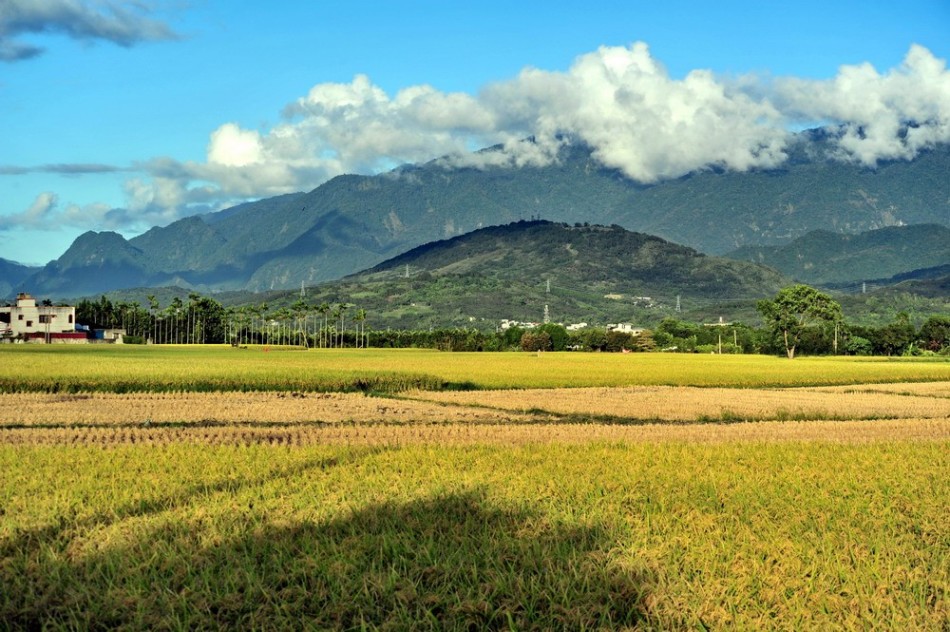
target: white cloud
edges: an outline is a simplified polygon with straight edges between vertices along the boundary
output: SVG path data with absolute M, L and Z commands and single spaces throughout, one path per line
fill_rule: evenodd
M 637 181 L 650 183 L 713 167 L 740 171 L 778 166 L 784 160 L 790 125 L 830 122 L 842 126 L 834 157 L 873 166 L 882 159 L 907 158 L 936 143 L 950 142 L 950 76 L 945 63 L 920 46 L 912 46 L 900 67 L 881 73 L 867 64 L 842 67 L 836 77 L 823 81 L 783 78 L 765 80 L 754 76 L 723 79 L 706 70 L 695 70 L 679 80 L 671 77 L 642 42 L 626 47 L 605 47 L 581 56 L 564 72 L 527 68 L 512 79 L 488 85 L 479 94 L 444 93 L 429 85 L 409 86 L 391 95 L 360 74 L 349 83 L 321 83 L 285 107 L 281 122 L 263 130 L 245 129 L 230 121 L 210 133 L 204 162 L 183 162 L 159 157 L 133 166 L 146 175 L 126 181 L 126 210 L 88 208 L 90 219 L 116 225 L 122 222 L 138 227 L 166 223 L 186 215 L 223 208 L 245 200 L 310 189 L 341 173 L 377 173 L 407 162 L 423 162 L 439 158 L 442 166 L 507 167 L 550 164 L 567 141 L 589 145 L 596 159 Z M 500 150 L 472 153 L 472 149 L 500 144 Z M 3 167 L 12 174 L 21 167 Z
M 52 192 L 41 192 L 34 200 L 28 208 L 21 212 L 8 215 L 0 215 L 0 230 L 8 230 L 15 227 L 24 228 L 43 228 L 50 224 L 58 203 L 58 196 Z
M 920 151 L 940 143 L 950 142 L 950 76 L 945 61 L 935 57 L 924 47 L 913 45 L 900 66 L 881 75 L 869 64 L 842 66 L 835 78 L 827 81 L 808 81 L 792 78 L 776 81 L 777 97 L 788 117 L 809 120 L 823 120 L 838 124 L 842 127 L 842 134 L 837 143 L 840 156 L 873 167 L 880 160 L 913 158 Z
M 479 95 L 443 93 L 428 85 L 410 86 L 391 96 L 361 74 L 350 83 L 320 83 L 284 109 L 284 121 L 261 133 L 227 122 L 211 134 L 206 163 L 151 162 L 155 171 L 152 183 L 138 182 L 131 189 L 130 208 L 153 209 L 162 199 L 188 205 L 192 195 L 187 187 L 179 187 L 172 196 L 160 190 L 170 187 L 162 178 L 205 183 L 217 188 L 222 199 L 257 197 L 313 188 L 335 174 L 380 172 L 406 162 L 422 162 L 442 157 L 444 166 L 520 166 L 550 164 L 568 138 L 586 142 L 600 161 L 644 183 L 674 177 L 711 165 L 737 169 L 772 166 L 782 160 L 786 133 L 779 123 L 780 115 L 765 99 L 755 99 L 716 80 L 710 72 L 698 71 L 681 80 L 672 80 L 643 43 L 628 47 L 604 48 L 579 58 L 567 73 L 527 69 L 514 79 L 486 87 Z M 472 153 L 472 149 L 500 144 L 503 151 Z M 152 186 L 157 190 L 144 193 L 139 189 Z
M 765 99 L 756 99 L 717 80 L 709 71 L 696 71 L 682 80 L 672 80 L 642 42 L 628 47 L 603 48 L 579 58 L 567 73 L 527 69 L 513 80 L 489 86 L 480 95 L 446 94 L 426 85 L 407 87 L 391 97 L 362 74 L 348 84 L 320 84 L 285 109 L 285 121 L 264 134 L 226 124 L 213 134 L 208 163 L 241 168 L 253 163 L 259 168 L 242 178 L 229 178 L 232 187 L 242 181 L 250 189 L 258 179 L 265 179 L 269 189 L 279 188 L 279 178 L 285 176 L 287 188 L 307 188 L 318 183 L 296 181 L 298 175 L 380 171 L 405 162 L 420 162 L 446 155 L 446 166 L 471 165 L 475 166 L 545 164 L 554 159 L 565 138 L 579 139 L 592 147 L 596 158 L 644 183 L 677 176 L 711 165 L 737 169 L 773 166 L 784 159 L 783 149 L 787 134 L 781 124 L 781 114 Z M 473 148 L 502 143 L 504 151 L 470 154 Z
M 208 162 L 214 164 L 233 167 L 240 167 L 260 162 L 262 157 L 261 135 L 255 131 L 243 130 L 233 123 L 227 123 L 212 133 L 208 151 Z
M 631 178 L 645 183 L 675 177 L 711 165 L 741 170 L 773 166 L 785 159 L 783 150 L 787 134 L 780 123 L 781 114 L 765 100 L 757 100 L 718 81 L 709 71 L 694 71 L 682 80 L 671 79 L 663 67 L 651 57 L 646 44 L 638 43 L 629 48 L 605 47 L 579 58 L 567 73 L 552 73 L 529 68 L 513 81 L 489 87 L 484 96 L 506 120 L 548 145 L 561 135 L 582 140 L 593 149 L 594 156 L 607 166 L 618 168 Z M 524 143 L 515 148 L 528 148 Z

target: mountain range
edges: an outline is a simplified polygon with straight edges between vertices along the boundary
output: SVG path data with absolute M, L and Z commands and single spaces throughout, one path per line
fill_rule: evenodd
M 35 295 L 65 298 L 99 293 L 125 287 L 179 285 L 204 291 L 281 289 L 336 279 L 373 266 L 417 246 L 481 228 L 529 218 L 621 226 L 713 254 L 731 252 L 744 246 L 783 245 L 818 229 L 852 233 L 902 224 L 950 224 L 950 145 L 921 152 L 914 160 L 882 163 L 873 169 L 832 159 L 829 130 L 801 132 L 789 149 L 789 159 L 778 169 L 740 172 L 711 169 L 652 185 L 639 184 L 600 164 L 586 145 L 565 145 L 556 161 L 546 166 L 454 168 L 441 161 L 403 166 L 378 176 L 341 175 L 306 193 L 295 193 L 247 203 L 220 212 L 189 217 L 129 239 L 112 232 L 82 234 L 63 255 L 19 283 Z
M 26 279 L 40 270 L 38 267 L 26 266 L 15 262 L 0 258 L 0 297 L 11 296 L 20 288 Z
M 934 268 L 950 264 L 950 228 L 936 224 L 920 224 L 911 226 L 888 227 L 856 234 L 842 234 L 821 230 L 813 231 L 782 246 L 746 246 L 724 255 L 731 258 L 755 262 L 770 266 L 799 281 L 810 284 L 823 285 L 847 284 L 859 281 L 881 281 L 920 270 Z

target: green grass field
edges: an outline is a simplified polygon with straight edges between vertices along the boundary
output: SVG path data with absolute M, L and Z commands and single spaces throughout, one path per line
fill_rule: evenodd
M 410 388 L 437 389 L 467 388 L 476 389 L 651 385 L 722 386 L 726 387 L 803 386 L 867 383 L 950 380 L 950 359 L 861 359 L 842 357 L 798 358 L 794 360 L 767 356 L 721 355 L 569 353 L 449 353 L 427 350 L 267 350 L 261 348 L 138 346 L 90 346 L 58 347 L 9 345 L 0 347 L 0 392 L 157 391 L 228 391 L 283 390 L 322 391 L 361 390 L 398 391 Z

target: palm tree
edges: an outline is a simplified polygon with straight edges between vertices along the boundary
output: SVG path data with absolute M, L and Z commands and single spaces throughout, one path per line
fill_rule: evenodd
M 156 298 L 152 293 L 146 297 L 149 303 L 150 314 L 152 322 L 153 336 L 153 342 L 157 343 L 157 323 L 155 315 L 160 309 L 160 305 Z
M 295 332 L 297 340 L 299 341 L 301 334 L 301 322 L 303 314 L 305 314 L 307 310 L 307 303 L 303 298 L 299 298 L 292 306 L 295 318 Z M 305 349 L 310 347 L 307 340 L 306 331 L 302 331 Z
M 132 311 L 132 331 L 127 332 L 137 336 L 141 334 L 139 323 L 139 315 L 142 309 L 140 303 L 137 301 L 132 301 L 129 305 Z
M 201 296 L 198 292 L 191 291 L 188 296 L 189 300 L 187 318 L 188 336 L 186 336 L 186 342 L 189 342 L 188 338 L 190 337 L 190 342 L 195 343 L 198 337 L 198 315 L 197 310 Z
M 342 348 L 344 344 L 345 322 L 345 313 L 349 306 L 348 304 L 344 303 L 340 303 L 338 307 L 338 313 L 340 317 L 340 323 L 339 346 Z
M 317 311 L 323 316 L 323 321 L 320 333 L 320 345 L 322 349 L 327 341 L 325 340 L 328 327 L 328 315 L 331 310 L 329 303 L 324 301 L 317 307 Z
M 365 309 L 361 308 L 354 314 L 354 320 L 356 324 L 357 340 L 357 348 L 364 347 L 363 340 L 363 333 L 366 329 L 361 330 L 366 319 L 366 313 Z
M 329 320 L 331 308 L 329 303 L 324 300 L 316 310 L 322 314 L 323 314 L 323 327 L 320 331 L 320 347 L 330 346 L 329 333 Z
M 260 341 L 262 345 L 264 342 L 264 333 L 265 329 L 264 325 L 265 321 L 265 315 L 268 310 L 268 306 L 266 302 L 262 302 L 256 309 L 256 313 L 260 319 Z M 268 343 L 269 341 L 269 335 L 268 337 Z
M 173 310 L 174 318 L 173 324 L 174 328 L 173 333 L 173 339 L 176 344 L 179 342 L 180 312 L 184 304 L 180 297 L 175 296 L 170 305 L 170 309 Z

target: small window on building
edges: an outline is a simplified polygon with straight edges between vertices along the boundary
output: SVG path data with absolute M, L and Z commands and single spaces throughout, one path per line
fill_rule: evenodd
M 33 325 L 33 321 L 31 320 L 27 320 L 26 323 L 26 327 L 32 327 Z
M 41 314 L 39 317 L 39 323 L 42 324 L 47 324 L 51 322 L 53 318 L 49 315 L 45 314 Z
M 73 314 L 69 314 L 68 317 L 68 322 L 69 324 L 73 324 Z
M 24 315 L 22 314 L 18 314 L 18 320 L 22 321 L 23 319 L 24 321 Z

